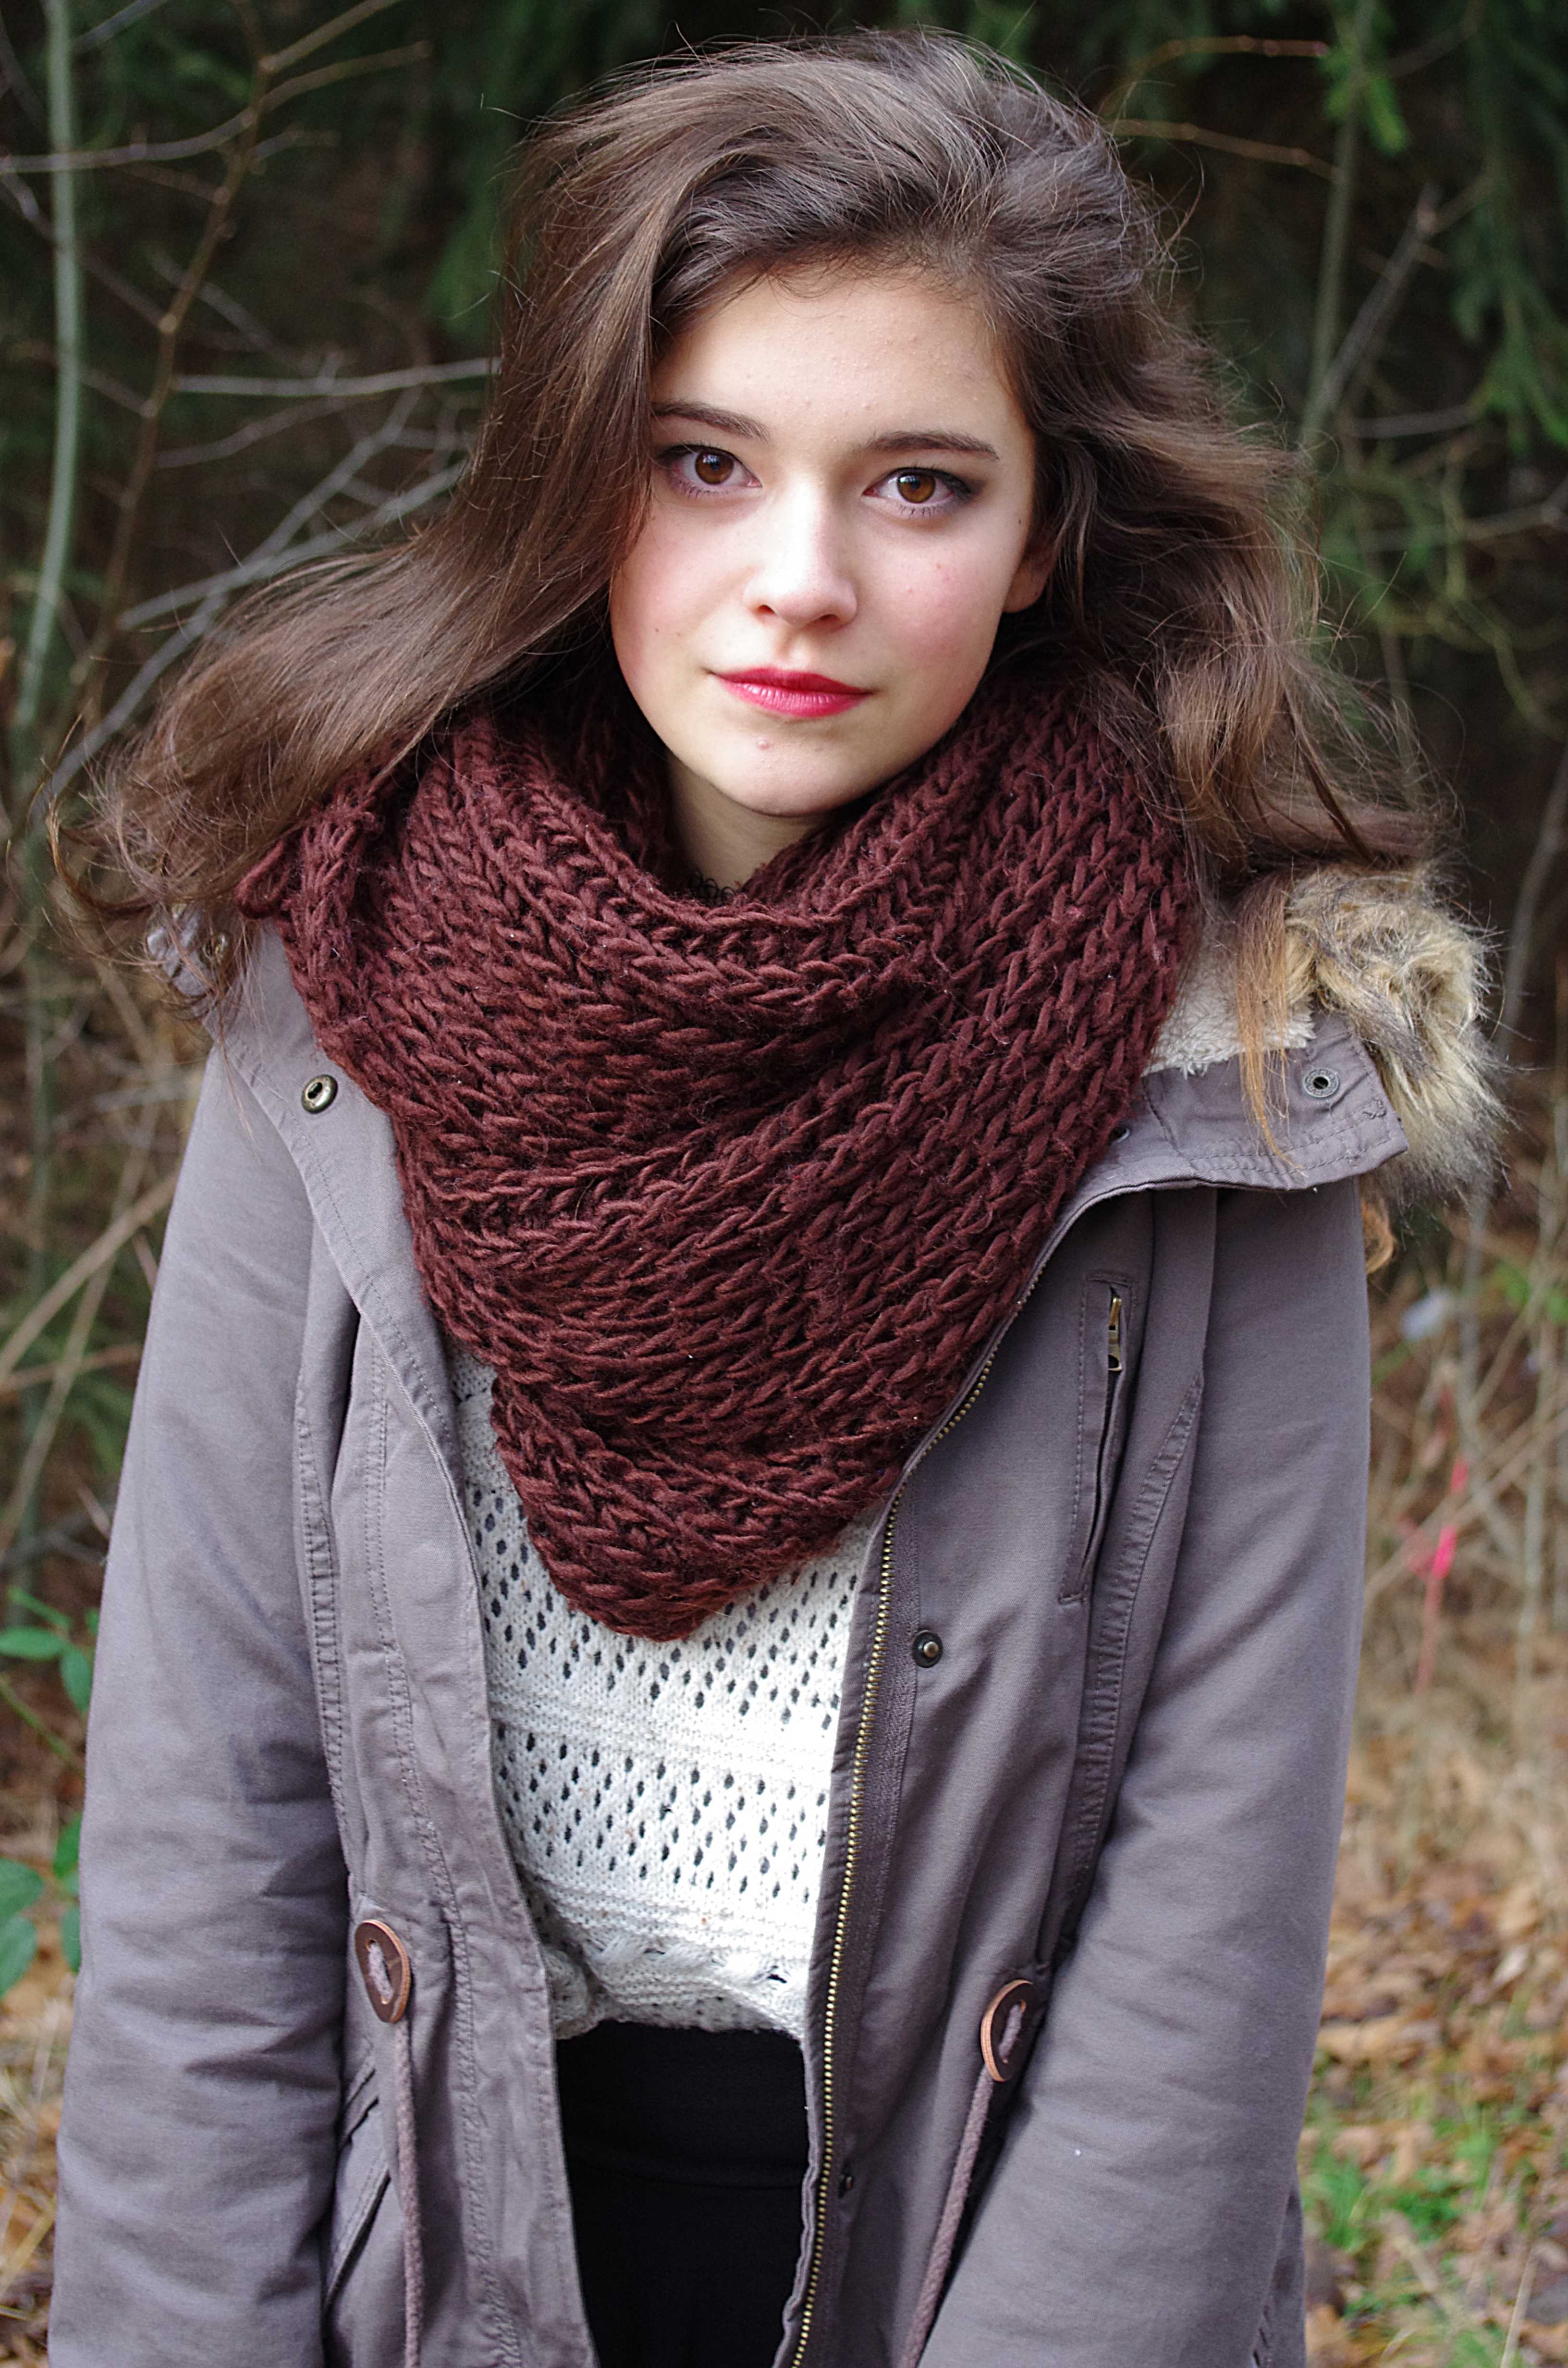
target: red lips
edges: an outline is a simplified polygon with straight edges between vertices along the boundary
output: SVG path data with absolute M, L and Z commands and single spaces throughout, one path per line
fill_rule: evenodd
M 731 690 L 752 704 L 777 714 L 801 717 L 824 716 L 845 712 L 870 695 L 867 690 L 816 673 L 758 666 L 717 677 Z

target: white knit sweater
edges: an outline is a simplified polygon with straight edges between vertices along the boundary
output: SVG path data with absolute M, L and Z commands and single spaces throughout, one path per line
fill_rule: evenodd
M 573 2036 L 607 2019 L 705 2028 L 770 2027 L 802 2035 L 806 1979 L 826 1836 L 829 1781 L 853 1594 L 878 1516 L 870 1511 L 820 1558 L 732 1603 L 681 1643 L 659 1644 L 614 1633 L 575 1610 L 551 1585 L 528 1534 L 525 1515 L 502 1463 L 490 1423 L 491 1370 L 455 1346 L 449 1352 L 471 1527 L 478 1560 L 498 1808 L 542 1942 L 558 2036 Z

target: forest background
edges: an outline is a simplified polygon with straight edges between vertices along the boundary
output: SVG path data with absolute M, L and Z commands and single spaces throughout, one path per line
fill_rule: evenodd
M 1568 2362 L 1568 967 L 1559 951 L 1568 895 L 1568 21 L 1560 0 L 1004 0 L 840 9 L 632 0 L 5 0 L 0 15 L 0 655 L 6 870 L 0 898 L 0 2359 L 42 2360 L 53 2212 L 51 2149 L 75 1959 L 74 1850 L 97 1587 L 160 1234 L 204 1044 L 62 928 L 46 856 L 41 789 L 68 818 L 114 739 L 145 717 L 159 683 L 245 591 L 309 559 L 369 548 L 428 518 L 458 477 L 483 394 L 497 176 L 528 120 L 616 66 L 683 45 L 865 24 L 938 22 L 994 44 L 1095 106 L 1163 204 L 1178 269 L 1174 294 L 1214 339 L 1244 413 L 1301 455 L 1303 514 L 1324 555 L 1328 623 L 1351 667 L 1387 700 L 1403 760 L 1441 784 L 1457 825 L 1456 893 L 1493 928 L 1499 973 L 1491 1020 L 1515 1073 L 1508 1165 L 1490 1197 L 1413 1224 L 1374 1283 L 1376 1418 L 1366 1660 L 1322 2049 L 1301 2164 L 1312 2233 L 1311 2336 L 1318 2363 Z

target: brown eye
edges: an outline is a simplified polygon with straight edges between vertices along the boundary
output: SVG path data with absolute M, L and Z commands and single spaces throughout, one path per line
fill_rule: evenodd
M 896 473 L 894 483 L 899 497 L 913 506 L 928 505 L 942 490 L 941 481 L 934 472 L 919 470 L 904 470 Z
M 725 482 L 733 465 L 731 456 L 719 450 L 704 450 L 692 453 L 692 465 L 695 473 L 702 483 L 710 485 L 719 485 Z

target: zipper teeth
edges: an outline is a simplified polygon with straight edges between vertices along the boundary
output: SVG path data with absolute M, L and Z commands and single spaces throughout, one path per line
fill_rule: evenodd
M 861 1821 L 871 1729 L 891 1611 L 891 1588 L 894 1534 L 903 1487 L 892 1500 L 884 1533 L 877 1612 L 853 1766 L 846 1835 L 846 1872 L 840 1895 L 824 2004 L 824 2146 L 818 2181 L 812 2258 L 793 2368 L 801 2368 L 811 2337 L 815 2299 L 820 2281 L 835 2154 L 835 2119 L 833 2060 L 837 2009 Z
M 840 1894 L 824 2002 L 823 2158 L 818 2179 L 812 2260 L 803 2304 L 801 2333 L 790 2368 L 801 2368 L 812 2335 L 814 2307 L 821 2276 L 835 2157 L 834 2053 L 837 2010 L 861 1827 L 869 1747 L 891 1612 L 892 1561 L 897 1520 L 908 1473 L 890 1506 L 884 1534 L 876 1617 L 852 1770 L 844 1879 Z M 983 1391 L 995 1359 L 992 1350 L 961 1404 L 925 1445 L 915 1464 L 962 1420 Z

